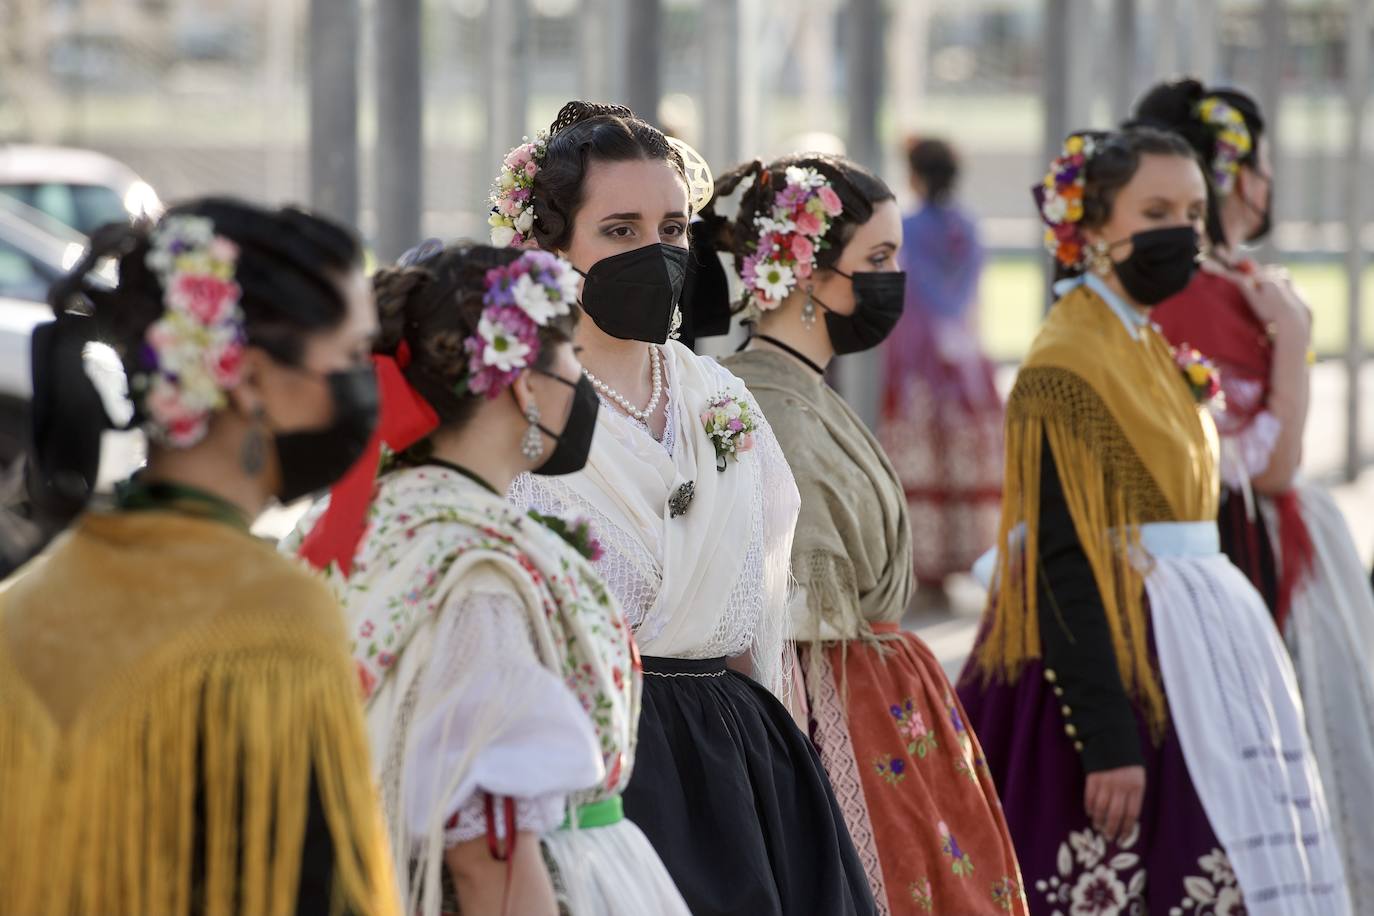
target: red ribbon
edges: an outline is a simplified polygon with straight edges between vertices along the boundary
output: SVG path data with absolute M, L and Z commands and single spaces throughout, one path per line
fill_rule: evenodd
M 374 355 L 372 359 L 379 385 L 380 407 L 378 424 L 361 458 L 332 488 L 327 510 L 301 543 L 299 555 L 317 569 L 326 569 L 335 562 L 345 577 L 350 574 L 354 555 L 365 531 L 367 511 L 372 499 L 383 443 L 394 452 L 402 451 L 424 438 L 439 426 L 439 418 L 432 406 L 409 384 L 401 369 L 409 362 L 408 348 L 403 347 L 395 357 Z
M 1275 611 L 1276 623 L 1282 634 L 1296 593 L 1313 568 L 1315 563 L 1315 546 L 1302 514 L 1301 505 L 1296 492 L 1291 489 L 1273 498 L 1279 521 L 1279 574 L 1277 604 Z M 1263 519 L 1259 519 L 1257 524 L 1263 524 Z

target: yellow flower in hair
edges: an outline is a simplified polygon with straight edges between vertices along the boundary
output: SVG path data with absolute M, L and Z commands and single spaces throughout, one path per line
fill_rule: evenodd
M 1070 154 L 1077 154 L 1083 152 L 1083 138 L 1077 134 L 1068 138 L 1065 142 L 1064 149 Z
M 1211 375 L 1211 370 L 1206 364 L 1199 362 L 1194 362 L 1187 366 L 1186 370 L 1190 383 L 1195 386 L 1201 387 L 1209 382 Z
M 1077 222 L 1081 220 L 1084 214 L 1082 202 L 1075 200 L 1068 204 L 1066 214 L 1066 219 L 1071 222 Z

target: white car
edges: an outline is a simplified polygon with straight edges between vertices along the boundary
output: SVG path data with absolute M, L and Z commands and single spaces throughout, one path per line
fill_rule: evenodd
M 101 225 L 125 219 L 160 216 L 163 206 L 154 189 L 130 168 L 115 159 L 93 151 L 63 147 L 0 143 L 0 193 L 18 200 L 84 234 L 89 234 Z

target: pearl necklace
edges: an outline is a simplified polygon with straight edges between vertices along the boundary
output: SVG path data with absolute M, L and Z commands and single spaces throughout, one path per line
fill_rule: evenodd
M 651 345 L 649 349 L 652 380 L 652 392 L 650 401 L 644 409 L 638 409 L 621 394 L 594 375 L 584 367 L 582 372 L 600 394 L 610 399 L 632 418 L 646 425 L 656 410 L 662 397 L 663 383 L 659 349 Z

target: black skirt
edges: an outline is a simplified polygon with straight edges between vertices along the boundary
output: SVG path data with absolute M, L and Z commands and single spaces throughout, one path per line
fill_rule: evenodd
M 627 817 L 639 826 L 656 849 L 695 916 L 867 916 L 877 909 L 818 754 L 784 707 L 770 692 L 749 678 L 726 668 L 724 659 L 692 660 L 644 657 L 643 703 L 634 771 L 623 797 Z

